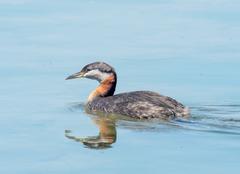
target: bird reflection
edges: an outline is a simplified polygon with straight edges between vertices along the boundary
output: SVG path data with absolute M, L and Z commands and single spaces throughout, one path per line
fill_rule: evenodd
M 82 143 L 84 145 L 89 148 L 96 149 L 103 149 L 110 148 L 112 144 L 116 142 L 117 138 L 117 132 L 116 127 L 120 127 L 125 129 L 137 131 L 162 131 L 160 132 L 172 130 L 175 128 L 179 126 L 173 122 L 171 122 L 164 120 L 140 120 L 120 115 L 112 114 L 106 114 L 99 112 L 91 112 L 85 108 L 85 107 L 84 103 L 73 103 L 68 108 L 70 111 L 75 112 L 81 110 L 79 111 L 84 111 L 92 120 L 97 126 L 99 130 L 99 132 L 97 136 L 93 136 L 81 137 L 74 135 L 71 130 L 65 130 L 65 137 L 74 141 Z M 171 127 L 173 129 L 168 129 Z
M 72 132 L 69 130 L 65 130 L 65 137 L 74 140 L 83 144 L 87 147 L 91 148 L 98 149 L 110 148 L 112 144 L 116 142 L 117 133 L 116 130 L 115 120 L 112 118 L 110 117 L 98 116 L 92 118 L 94 122 L 95 122 L 99 129 L 99 134 L 96 136 L 80 137 L 72 135 Z

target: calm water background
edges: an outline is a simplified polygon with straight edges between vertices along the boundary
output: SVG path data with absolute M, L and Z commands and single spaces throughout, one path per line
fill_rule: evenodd
M 174 1 L 176 0 L 124 1 L 118 2 L 108 1 L 40 0 L 0 0 L 0 76 L 1 80 L 0 91 L 0 138 L 0 173 L 40 173 L 134 173 L 215 173 L 219 174 L 234 173 L 239 173 L 240 149 L 240 95 L 239 90 L 240 78 L 240 24 L 239 20 L 240 12 L 240 4 L 238 0 L 198 1 L 191 0 Z M 96 87 L 97 82 L 89 80 L 64 81 L 65 77 L 79 70 L 82 66 L 97 60 L 106 61 L 117 69 L 119 79 L 117 92 L 148 89 L 172 96 L 190 107 L 193 115 L 190 120 L 179 120 L 170 124 L 136 123 L 117 123 L 117 142 L 110 148 L 102 150 L 96 150 L 87 148 L 80 143 L 68 139 L 63 135 L 66 129 L 72 130 L 75 135 L 80 136 L 98 135 L 98 129 L 89 115 L 85 114 L 82 109 L 72 109 L 75 104 L 84 102 L 90 91 Z

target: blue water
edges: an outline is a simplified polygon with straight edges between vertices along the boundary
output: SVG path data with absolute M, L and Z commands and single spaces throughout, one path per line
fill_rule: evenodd
M 219 174 L 234 173 L 239 173 L 240 149 L 240 95 L 239 91 L 240 63 L 240 24 L 239 20 L 240 12 L 240 4 L 238 0 L 198 1 L 189 0 L 177 1 L 173 0 L 127 1 L 94 1 L 54 0 L 50 1 L 18 0 L 0 0 L 0 77 L 1 81 L 0 90 L 0 126 L 1 130 L 0 155 L 0 173 L 8 174 L 17 173 L 94 173 L 98 174 L 117 173 L 200 173 L 215 173 Z M 89 80 L 82 80 L 64 81 L 67 76 L 78 71 L 86 64 L 98 60 L 107 62 L 116 68 L 118 75 L 117 93 L 138 90 L 152 90 L 174 98 L 189 106 L 192 112 L 192 117 L 187 120 L 176 120 L 169 122 L 149 122 L 114 118 L 107 121 L 116 139 L 107 148 L 91 148 L 80 141 L 74 141 L 79 137 L 98 136 L 99 131 L 98 126 L 104 118 L 87 114 L 81 106 L 90 92 L 97 86 L 97 82 Z M 77 137 L 72 139 L 68 136 Z

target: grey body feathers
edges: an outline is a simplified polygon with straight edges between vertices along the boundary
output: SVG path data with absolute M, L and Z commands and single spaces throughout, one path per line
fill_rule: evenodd
M 130 116 L 136 118 L 151 119 L 149 118 L 169 119 L 177 117 L 185 117 L 189 115 L 188 109 L 183 105 L 175 100 L 169 97 L 161 95 L 157 93 L 148 91 L 134 91 L 136 92 L 131 92 L 118 94 L 113 96 L 105 97 L 99 97 L 88 103 L 87 104 L 87 109 L 91 111 L 98 111 L 106 113 L 110 113 L 123 115 Z

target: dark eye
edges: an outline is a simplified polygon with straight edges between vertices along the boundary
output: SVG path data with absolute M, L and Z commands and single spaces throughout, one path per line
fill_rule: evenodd
M 85 67 L 84 66 L 83 71 L 87 72 L 91 70 L 90 69 L 89 67 Z

